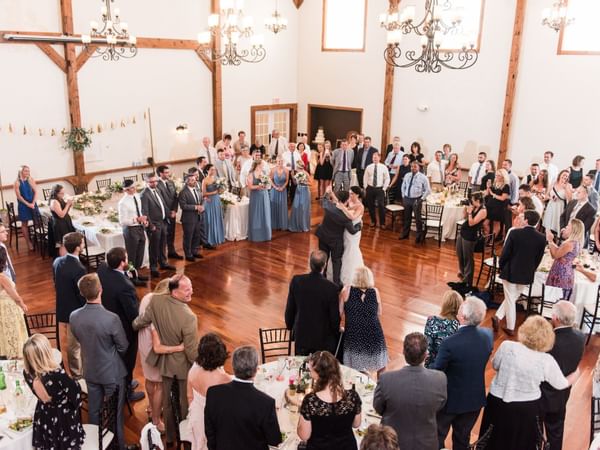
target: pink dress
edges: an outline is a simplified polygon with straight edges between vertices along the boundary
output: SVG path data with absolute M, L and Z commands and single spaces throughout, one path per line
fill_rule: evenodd
M 149 326 L 139 330 L 138 337 L 138 350 L 142 367 L 144 378 L 153 382 L 162 382 L 162 378 L 159 371 L 158 367 L 149 365 L 146 360 L 152 348 L 152 333 L 153 325 L 149 325 Z M 139 310 L 139 314 L 142 315 L 150 302 L 150 301 L 154 293 L 149 293 L 144 296 L 141 301 Z
M 579 242 L 575 241 L 572 250 L 563 256 L 554 260 L 550 270 L 545 285 L 566 289 L 572 289 L 574 285 L 574 275 L 573 260 L 579 255 L 580 247 Z
M 191 449 L 193 450 L 207 450 L 207 440 L 205 435 L 204 418 L 204 411 L 206 402 L 206 398 L 195 390 L 192 388 L 193 396 L 192 402 L 189 404 L 188 419 L 191 425 L 192 437 L 193 437 Z

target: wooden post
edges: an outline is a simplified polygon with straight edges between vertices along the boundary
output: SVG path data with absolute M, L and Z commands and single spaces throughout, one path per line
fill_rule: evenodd
M 382 157 L 385 158 L 385 150 L 389 142 L 390 136 L 393 100 L 394 76 L 395 69 L 392 65 L 385 63 L 384 101 L 383 102 L 382 127 L 381 142 L 381 147 Z M 389 0 L 390 7 L 397 7 L 400 0 Z
M 498 165 L 506 158 L 507 154 L 510 135 L 513 108 L 517 82 L 520 55 L 523 27 L 527 0 L 517 0 L 514 23 L 512 45 L 508 73 L 506 89 L 504 109 L 498 158 Z
M 215 143 L 222 138 L 223 129 L 223 125 L 222 121 L 223 117 L 222 102 L 222 65 L 220 61 L 213 61 L 212 80 L 213 113 L 213 138 Z M 216 33 L 213 38 L 212 45 L 213 54 L 218 54 L 221 50 L 221 41 L 220 34 Z M 220 9 L 220 0 L 211 0 L 211 13 L 218 14 Z

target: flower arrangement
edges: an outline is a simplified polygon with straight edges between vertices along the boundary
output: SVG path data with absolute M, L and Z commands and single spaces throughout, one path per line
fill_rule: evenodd
M 223 207 L 227 207 L 229 205 L 233 205 L 238 203 L 238 197 L 234 194 L 229 192 L 225 192 L 219 196 Z
M 215 183 L 217 187 L 220 194 L 226 192 L 228 187 L 226 178 L 222 177 L 217 177 L 215 181 Z
M 66 149 L 70 149 L 74 152 L 81 152 L 91 145 L 92 141 L 90 136 L 94 131 L 78 127 L 74 127 L 69 131 L 64 131 L 63 134 L 65 137 L 65 143 L 63 147 Z
M 113 193 L 122 193 L 123 191 L 123 183 L 120 181 L 115 181 L 115 182 L 111 184 L 108 188 L 109 191 Z
M 260 185 L 264 186 L 267 189 L 271 189 L 272 186 L 270 177 L 267 175 L 261 175 L 260 180 Z
M 88 216 L 92 216 L 97 215 L 101 213 L 103 208 L 103 200 L 98 199 L 87 193 L 76 196 L 73 205 L 73 209 L 83 212 L 84 215 Z
M 308 177 L 305 171 L 299 171 L 298 172 L 294 174 L 294 177 L 298 185 L 308 185 L 309 183 Z
M 88 194 L 91 199 L 104 201 L 109 200 L 112 196 L 112 192 L 108 189 L 104 190 L 99 190 L 93 193 Z
M 114 223 L 118 223 L 119 221 L 118 211 L 111 207 L 106 211 L 107 215 L 107 220 Z
M 178 194 L 184 189 L 185 185 L 184 180 L 180 178 L 171 177 L 171 180 L 174 184 L 177 195 Z

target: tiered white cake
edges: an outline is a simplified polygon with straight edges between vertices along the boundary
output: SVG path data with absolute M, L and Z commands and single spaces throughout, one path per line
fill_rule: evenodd
M 324 129 L 321 127 L 320 126 L 316 134 L 315 138 L 313 142 L 316 144 L 321 144 L 325 142 L 325 140 Z

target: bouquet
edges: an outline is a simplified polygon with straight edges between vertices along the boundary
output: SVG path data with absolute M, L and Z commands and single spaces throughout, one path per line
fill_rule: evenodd
M 305 171 L 298 171 L 294 176 L 295 179 L 298 185 L 308 185 L 309 183 L 308 177 Z
M 271 189 L 272 185 L 271 184 L 271 180 L 269 176 L 267 175 L 262 175 L 260 178 L 260 185 L 261 185 L 267 189 Z
M 223 207 L 227 207 L 228 205 L 232 205 L 237 204 L 238 200 L 237 196 L 229 192 L 224 192 L 220 197 L 221 202 Z
M 228 190 L 228 186 L 226 178 L 222 177 L 218 177 L 217 179 L 216 177 L 215 183 L 217 187 L 220 194 L 225 192 Z

